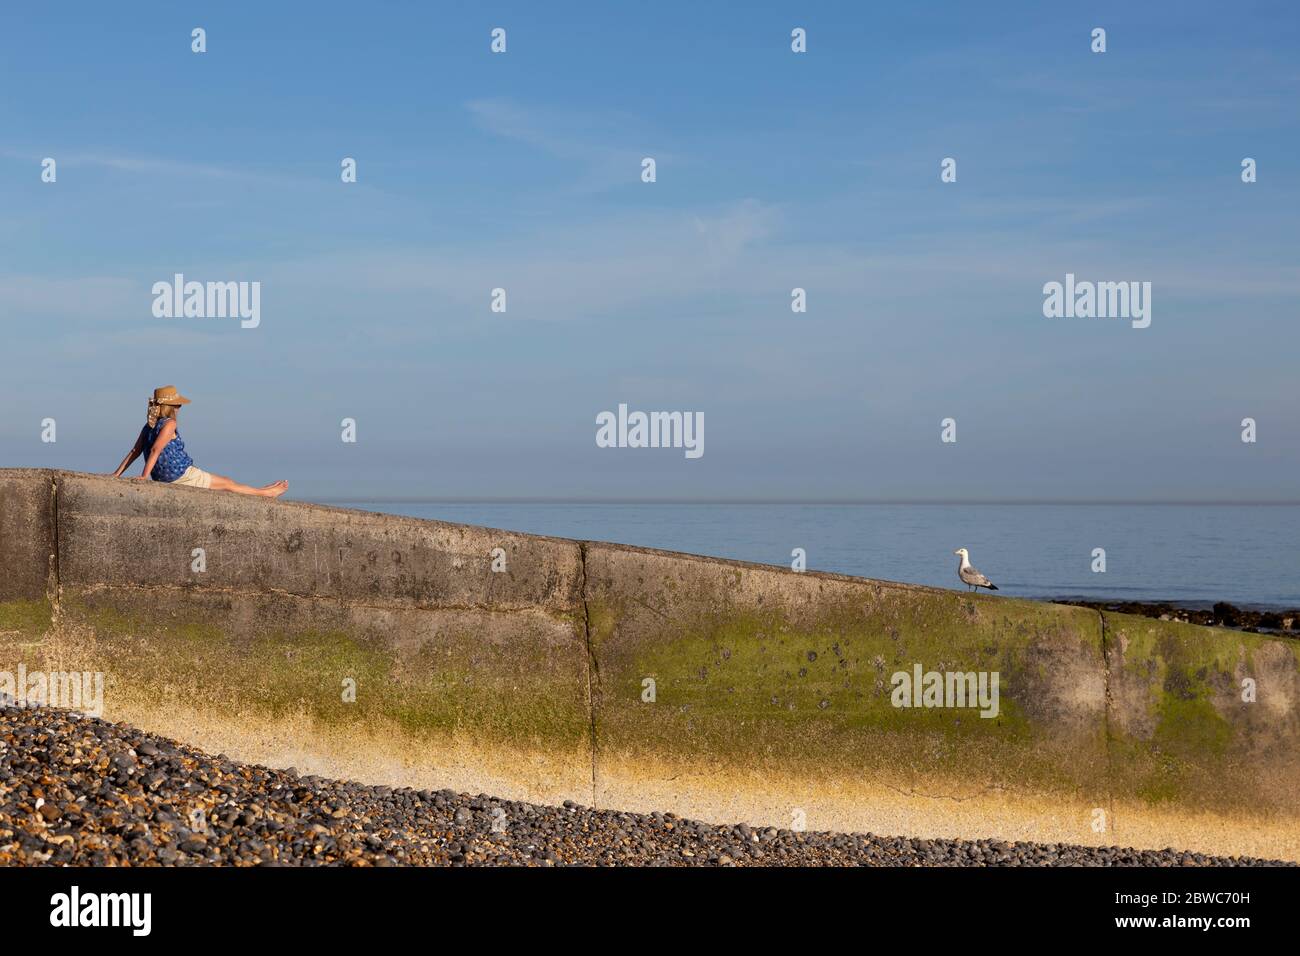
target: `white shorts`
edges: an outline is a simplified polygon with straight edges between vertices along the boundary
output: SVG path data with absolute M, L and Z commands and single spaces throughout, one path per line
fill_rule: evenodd
M 212 475 L 192 465 L 185 470 L 185 472 L 171 484 L 207 489 L 211 488 Z

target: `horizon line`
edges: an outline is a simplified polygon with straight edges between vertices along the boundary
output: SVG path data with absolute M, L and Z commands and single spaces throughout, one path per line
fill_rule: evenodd
M 1286 507 L 1300 506 L 1300 499 L 1087 499 L 1083 498 L 1039 499 L 976 498 L 968 499 L 928 498 L 821 498 L 767 497 L 744 498 L 726 497 L 686 497 L 502 496 L 316 496 L 302 500 L 324 504 L 533 504 L 660 505 L 923 505 L 1072 506 L 1241 506 Z

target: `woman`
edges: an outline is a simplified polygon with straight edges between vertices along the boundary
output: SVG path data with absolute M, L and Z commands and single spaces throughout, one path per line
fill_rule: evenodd
M 191 401 L 177 392 L 174 386 L 164 386 L 155 390 L 148 406 L 148 417 L 133 447 L 116 471 L 113 477 L 120 477 L 137 457 L 144 455 L 146 459 L 143 473 L 134 480 L 152 480 L 193 487 L 216 489 L 267 497 L 277 497 L 287 490 L 288 482 L 283 480 L 258 488 L 241 484 L 221 475 L 211 474 L 196 467 L 186 451 L 177 430 L 177 415 L 180 407 Z

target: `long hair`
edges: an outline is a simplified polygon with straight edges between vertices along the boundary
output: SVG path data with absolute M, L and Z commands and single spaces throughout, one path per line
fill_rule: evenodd
M 178 406 L 166 405 L 155 403 L 150 396 L 147 406 L 147 426 L 152 429 L 160 418 L 175 418 L 178 410 Z

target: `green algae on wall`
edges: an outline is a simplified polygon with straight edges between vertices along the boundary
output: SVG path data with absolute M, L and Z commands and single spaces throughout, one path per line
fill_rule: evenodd
M 105 671 L 109 710 L 116 695 L 158 707 L 178 703 L 217 714 L 270 719 L 307 715 L 327 729 L 391 725 L 415 739 L 463 736 L 467 739 L 541 747 L 583 745 L 590 733 L 586 699 L 573 691 L 586 679 L 580 664 L 539 666 L 513 647 L 488 648 L 473 631 L 448 631 L 432 641 L 401 650 L 379 637 L 338 630 L 271 630 L 257 634 L 236 634 L 204 618 L 172 613 L 164 622 L 102 606 L 90 607 L 74 602 L 64 608 L 74 639 L 60 640 L 47 649 L 77 668 Z
M 625 550 L 606 553 L 615 569 L 597 582 L 588 603 L 594 652 L 599 666 L 596 722 L 598 756 L 626 761 L 711 761 L 810 778 L 877 778 L 912 786 L 945 778 L 959 791 L 998 788 L 1099 795 L 1105 790 L 1103 665 L 1098 617 L 1090 611 L 913 589 L 882 589 L 870 582 L 831 583 L 768 569 L 720 568 L 716 575 L 696 562 L 663 572 L 674 556 L 634 554 Z M 978 708 L 895 708 L 891 699 L 894 672 L 911 673 L 918 663 L 925 671 L 998 673 L 999 711 L 995 718 L 981 718 Z M 1059 692 L 1063 675 L 1076 674 L 1087 690 L 1076 700 Z M 745 569 L 747 577 L 771 576 L 773 583 L 740 598 Z M 654 680 L 654 702 L 645 701 L 646 679 Z M 819 592 L 812 601 L 793 589 Z
M 52 620 L 52 607 L 47 599 L 37 600 L 15 600 L 0 602 L 0 640 L 10 631 L 25 637 L 38 637 L 50 628 Z
M 1287 808 L 1294 799 L 1293 787 L 1300 748 L 1300 722 L 1293 708 L 1300 688 L 1300 648 L 1295 641 L 1105 612 L 1111 700 L 1111 747 L 1118 792 L 1131 793 L 1151 804 L 1172 804 L 1214 810 Z

